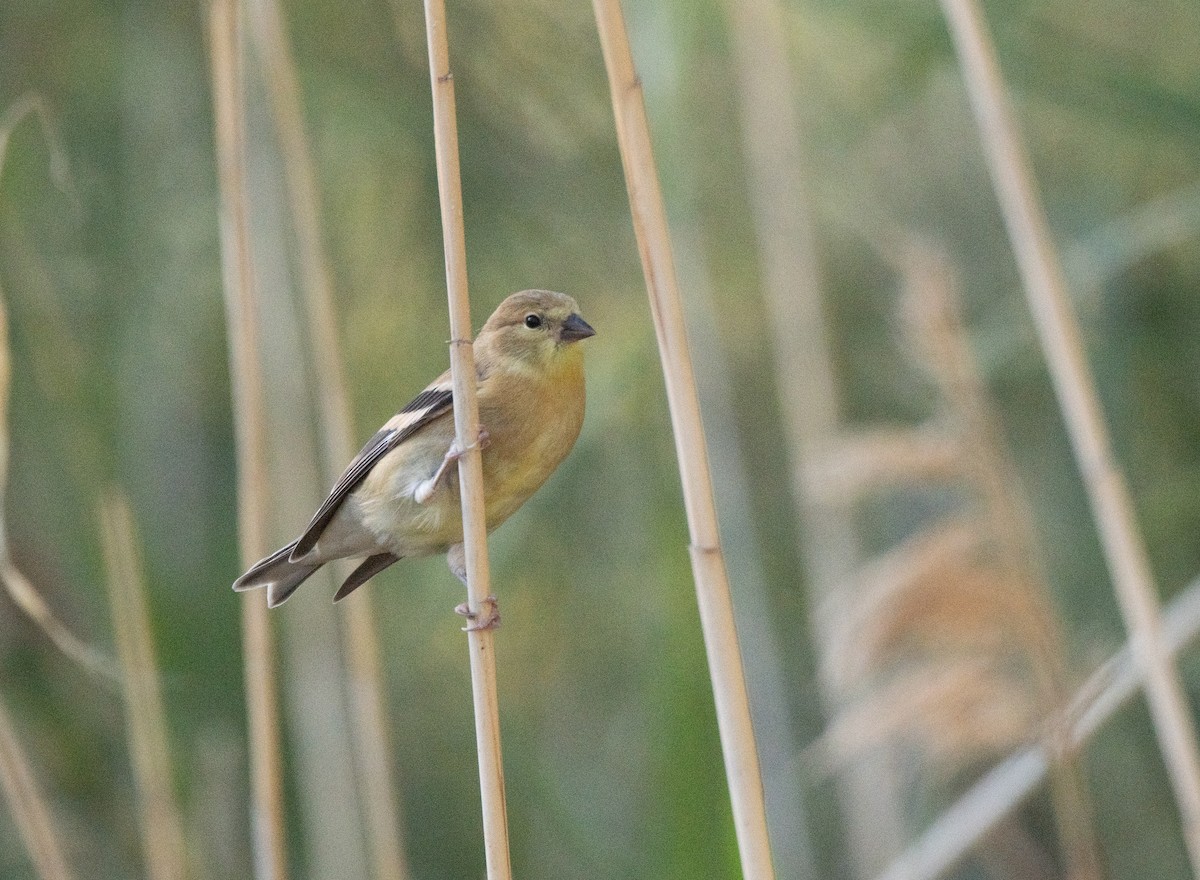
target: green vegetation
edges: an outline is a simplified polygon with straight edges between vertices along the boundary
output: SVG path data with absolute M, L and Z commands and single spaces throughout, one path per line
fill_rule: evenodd
M 0 5 L 0 114 L 34 94 L 46 112 L 14 125 L 0 175 L 0 273 L 12 362 L 5 527 L 12 560 L 70 632 L 117 660 L 99 510 L 114 484 L 126 494 L 136 525 L 191 878 L 251 876 L 239 597 L 235 456 L 218 238 L 218 204 L 205 4 L 25 0 Z M 630 220 L 601 53 L 589 4 L 449 2 L 473 316 L 477 325 L 509 291 L 538 286 L 570 292 L 599 333 L 588 349 L 589 413 L 577 448 L 543 490 L 490 540 L 493 580 L 504 614 L 497 655 L 514 877 L 721 880 L 740 876 L 659 360 Z M 912 839 L 996 760 L 1037 733 L 1027 654 L 957 692 L 967 708 L 1015 706 L 991 725 L 884 724 L 857 702 L 828 737 L 822 619 L 789 462 L 787 390 L 809 379 L 776 355 L 743 134 L 745 99 L 728 9 L 712 1 L 624 4 L 649 113 L 698 371 L 726 551 L 760 737 L 779 877 L 853 878 L 862 855 L 846 819 L 845 774 L 883 741 L 895 762 L 903 839 Z M 804 153 L 798 162 L 814 232 L 842 420 L 848 428 L 914 427 L 946 414 L 945 391 L 901 314 L 900 240 L 928 242 L 953 272 L 998 451 L 1022 489 L 1056 639 L 1058 686 L 1072 692 L 1126 636 L 986 168 L 952 45 L 937 3 L 816 2 L 782 10 Z M 1087 351 L 1165 601 L 1200 574 L 1200 205 L 1200 15 L 1190 3 L 1003 2 L 984 6 L 1083 329 Z M 424 24 L 419 4 L 296 2 L 284 7 L 316 177 L 356 442 L 362 440 L 447 364 L 447 325 Z M 397 564 L 368 585 L 383 655 L 404 849 L 414 878 L 481 877 L 483 860 L 466 647 L 454 609 L 462 590 L 439 559 Z M 99 879 L 147 875 L 135 770 L 119 684 L 66 657 L 5 593 L 0 597 L 0 702 L 44 796 L 73 874 Z M 334 583 L 316 578 L 277 612 L 292 876 L 317 880 L 366 876 L 371 857 L 358 805 Z M 247 27 L 248 179 L 271 423 L 271 546 L 295 536 L 325 484 L 313 360 L 306 348 L 298 248 L 266 83 Z M 1144 700 L 1117 714 L 1084 750 L 1080 766 L 1106 877 L 1190 877 L 1178 816 Z M 825 462 L 824 491 L 858 492 L 852 513 L 863 555 L 884 552 L 979 500 L 970 485 L 935 474 L 869 484 L 869 463 Z M 950 877 L 1024 877 L 1061 861 L 1054 799 L 1045 787 Z M 920 657 L 871 644 L 891 686 L 915 669 L 946 670 L 926 630 L 886 634 L 920 639 Z M 36 877 L 11 811 L 0 805 L 0 879 Z M 1197 664 L 1184 661 L 1185 681 L 1195 701 Z

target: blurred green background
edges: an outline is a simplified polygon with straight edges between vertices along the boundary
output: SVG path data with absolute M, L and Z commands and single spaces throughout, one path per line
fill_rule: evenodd
M 99 493 L 114 483 L 129 493 L 140 529 L 180 792 L 196 877 L 250 877 L 239 609 L 233 433 L 220 272 L 205 8 L 196 2 L 9 0 L 0 5 L 0 110 L 32 90 L 45 102 L 58 145 L 29 120 L 14 130 L 0 184 L 0 280 L 9 310 L 13 372 L 8 523 L 16 561 L 74 632 L 113 654 L 96 515 Z M 589 4 L 451 1 L 449 35 L 458 102 L 469 271 L 476 324 L 510 291 L 538 286 L 570 292 L 599 334 L 588 346 L 589 414 L 576 450 L 543 490 L 491 540 L 494 582 L 504 609 L 497 653 L 514 870 L 522 878 L 731 878 L 740 876 L 686 547 L 687 537 L 654 336 L 628 213 L 607 88 Z M 897 279 L 870 233 L 884 223 L 938 242 L 960 270 L 972 339 L 1029 497 L 1075 684 L 1123 642 L 1123 629 L 981 155 L 946 27 L 934 2 L 810 2 L 785 5 L 810 196 L 845 420 L 854 425 L 915 424 L 936 409 L 930 384 L 905 351 L 895 318 Z M 1165 599 L 1200 572 L 1200 10 L 1193 2 L 1000 1 L 985 6 L 1085 332 L 1089 354 Z M 774 825 L 782 876 L 854 877 L 839 815 L 838 778 L 816 770 L 801 752 L 824 728 L 778 386 L 806 378 L 775 373 L 742 152 L 738 86 L 725 10 L 708 0 L 624 4 L 646 96 L 695 341 L 736 603 L 758 607 L 749 675 L 761 735 L 775 743 L 767 786 L 803 827 Z M 423 16 L 418 2 L 338 4 L 299 0 L 285 5 L 324 210 L 322 218 L 359 441 L 445 367 L 447 328 Z M 469 679 L 454 581 L 437 558 L 401 563 L 370 584 L 384 646 L 405 847 L 418 879 L 483 875 Z M 81 877 L 143 875 L 120 692 L 64 659 L 6 597 L 0 597 L 0 686 Z M 365 877 L 355 819 L 339 809 L 350 749 L 339 720 L 332 585 L 314 581 L 279 611 L 295 877 Z M 273 537 L 295 535 L 319 499 L 310 487 L 317 433 L 303 358 L 282 177 L 258 65 L 247 63 L 253 210 L 273 417 Z M 1140 701 L 1107 726 L 1085 753 L 1098 830 L 1111 877 L 1188 877 L 1176 812 L 1145 707 Z M 882 549 L 940 503 L 919 492 L 884 498 L 866 541 Z M 912 835 L 972 779 L 970 773 L 918 777 L 907 822 Z M 7 811 L 0 811 L 0 878 L 33 877 Z M 1035 840 L 1054 836 L 1044 799 L 1025 818 Z M 1194 704 L 1200 669 L 1184 664 Z M 954 876 L 984 876 L 973 861 Z

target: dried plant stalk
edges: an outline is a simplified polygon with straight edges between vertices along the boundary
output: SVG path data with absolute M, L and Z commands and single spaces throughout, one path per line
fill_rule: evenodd
M 964 461 L 967 476 L 981 496 L 991 533 L 1000 551 L 995 565 L 997 582 L 1008 584 L 1019 602 L 1007 612 L 994 608 L 996 623 L 1008 630 L 1018 618 L 1026 623 L 1024 638 L 1015 640 L 1030 652 L 1029 668 L 1036 681 L 1042 709 L 1058 709 L 1068 697 L 1064 639 L 1054 610 L 1047 599 L 1046 579 L 1038 563 L 1031 516 L 1013 466 L 999 440 L 1000 432 L 990 411 L 986 386 L 971 354 L 961 313 L 960 285 L 950 260 L 939 250 L 918 241 L 909 244 L 901 266 L 906 278 L 905 315 L 911 336 L 925 354 L 929 370 L 941 388 L 964 447 L 972 452 Z M 1049 743 L 1057 759 L 1051 769 L 1050 785 L 1067 874 L 1074 880 L 1093 880 L 1103 875 L 1094 828 L 1093 809 L 1076 756 L 1069 747 L 1065 731 L 1051 729 Z
M 808 468 L 805 493 L 816 504 L 828 505 L 837 504 L 848 505 L 884 488 L 962 478 L 963 453 L 957 438 L 950 435 L 943 424 L 934 423 L 913 428 L 880 428 L 842 432 L 826 449 L 825 453 Z
M 662 361 L 691 541 L 690 552 L 714 693 L 726 772 L 744 876 L 750 880 L 763 880 L 774 877 L 764 805 L 764 795 L 726 569 L 720 542 L 707 452 L 663 202 L 653 157 L 641 85 L 635 71 L 620 0 L 594 0 L 593 4 L 611 91 L 618 139 L 633 218 Z
M 36 624 L 62 653 L 86 669 L 116 679 L 117 673 L 113 661 L 78 637 L 57 618 L 43 597 L 16 566 L 11 557 L 7 534 L 5 508 L 9 454 L 8 408 L 12 369 L 6 303 L 0 288 L 0 579 L 13 602 Z M 26 94 L 9 106 L 0 118 L 0 177 L 3 171 L 8 146 L 13 130 L 30 115 L 36 114 L 41 122 L 44 135 L 51 148 L 51 170 L 55 177 L 65 179 L 65 160 L 50 125 L 41 99 L 35 94 Z
M 939 250 L 898 230 L 890 232 L 879 251 L 904 277 L 903 317 L 910 343 L 943 395 L 941 410 L 920 432 L 930 438 L 921 444 L 944 448 L 947 467 L 931 471 L 920 456 L 889 454 L 891 480 L 919 480 L 952 474 L 978 497 L 979 514 L 938 522 L 877 559 L 851 581 L 859 602 L 845 613 L 832 599 L 820 608 L 830 647 L 823 661 L 824 676 L 846 691 L 867 680 L 867 693 L 839 717 L 814 751 L 817 756 L 845 756 L 906 735 L 942 767 L 996 753 L 1034 735 L 1043 736 L 1055 759 L 1050 782 L 1068 877 L 1090 880 L 1101 875 L 1089 800 L 1064 729 L 1041 730 L 1036 720 L 1063 707 L 1067 694 L 1063 640 L 1037 564 L 1030 517 L 990 412 L 985 385 L 971 355 L 958 301 L 958 287 L 953 267 Z M 906 435 L 873 434 L 878 445 Z M 1015 823 L 1002 833 L 1018 833 Z
M 904 851 L 876 880 L 936 880 L 957 866 L 980 841 L 1031 796 L 1046 779 L 1053 758 L 1050 747 L 1041 744 L 1021 749 L 989 771 L 951 807 L 943 812 L 921 837 Z M 1050 720 L 1051 726 L 1066 729 L 1069 747 L 1078 750 L 1145 685 L 1143 672 L 1128 644 L 1099 668 L 1078 690 L 1068 707 Z M 1195 580 L 1169 604 L 1161 620 L 1165 648 L 1173 657 L 1200 639 L 1200 580 Z
M 1030 307 L 1090 501 L 1134 655 L 1145 676 L 1148 703 L 1180 811 L 1183 834 L 1194 871 L 1200 872 L 1200 766 L 1196 731 L 1177 668 L 1164 645 L 1158 594 L 1125 480 L 1116 463 L 1058 257 L 1011 110 L 991 40 L 976 0 L 942 0 L 1000 206 L 1015 252 Z
M 2 517 L 0 515 L 0 576 L 11 599 L 46 635 L 63 654 L 84 668 L 113 680 L 120 679 L 112 660 L 78 637 L 57 618 L 43 597 L 11 559 Z M 2 432 L 6 439 L 0 442 L 7 447 L 7 432 Z M 4 502 L 0 496 L 0 507 Z
M 777 392 L 783 417 L 794 501 L 803 527 L 801 536 L 807 586 L 816 602 L 846 612 L 854 603 L 843 587 L 861 556 L 849 494 L 839 494 L 818 462 L 841 448 L 836 380 L 822 297 L 822 281 L 804 177 L 804 151 L 797 92 L 789 59 L 784 13 L 778 0 L 725 0 L 735 68 L 740 85 L 739 106 L 751 204 L 773 344 Z M 893 756 L 879 750 L 846 769 L 839 792 L 851 856 L 860 877 L 877 870 L 903 846 L 901 806 Z M 827 714 L 835 714 L 848 698 L 835 681 L 820 680 Z M 815 617 L 810 623 L 819 653 L 831 651 L 826 631 Z M 885 477 L 886 466 L 872 472 Z M 923 453 L 937 451 L 913 448 L 909 451 Z
M 258 354 L 258 318 L 249 235 L 245 172 L 244 99 L 241 72 L 242 53 L 240 7 L 238 0 L 211 0 L 209 13 L 216 147 L 220 196 L 221 251 L 234 403 L 238 472 L 238 518 L 241 558 L 247 567 L 267 552 L 267 503 L 265 416 L 264 391 Z M 278 721 L 278 691 L 273 636 L 263 595 L 248 593 L 242 597 L 242 629 L 251 768 L 252 834 L 256 877 L 262 880 L 287 880 L 281 737 Z
M 739 595 L 735 611 L 756 732 L 773 861 L 778 876 L 808 878 L 817 876 L 803 781 L 803 768 L 795 756 L 801 751 L 800 734 L 793 723 L 792 711 L 799 693 L 780 649 L 787 636 L 775 630 L 774 601 L 763 564 L 762 548 L 751 535 L 753 490 L 749 480 L 745 448 L 738 434 L 734 404 L 735 392 L 729 358 L 722 348 L 716 312 L 717 299 L 702 254 L 697 228 L 685 220 L 672 229 L 680 276 L 693 295 L 687 317 L 690 340 L 706 355 L 695 362 L 700 402 L 710 438 L 711 466 L 715 491 L 726 512 L 723 540 L 728 568 L 738 573 Z
M 450 353 L 457 446 L 467 451 L 458 462 L 461 493 L 469 611 L 480 614 L 491 593 L 480 449 L 477 442 L 479 423 L 467 277 L 454 86 L 450 65 L 444 0 L 424 0 L 431 82 L 436 161 L 446 272 L 451 339 Z M 487 628 L 468 631 L 488 880 L 507 880 L 511 877 L 496 677 L 493 629 Z
M 299 82 L 278 0 L 253 0 L 250 8 L 282 154 L 293 228 L 296 234 L 310 355 L 313 359 L 322 446 L 322 468 L 331 485 L 353 454 L 352 422 L 333 304 L 333 287 L 320 225 L 320 200 L 308 138 L 305 131 Z M 370 592 L 358 591 L 342 607 L 343 644 L 355 743 L 357 781 L 376 880 L 403 880 L 410 875 L 404 851 L 399 798 L 394 785 L 392 752 L 387 725 L 388 711 L 381 653 Z
M 69 870 L 56 834 L 50 811 L 37 785 L 27 759 L 21 747 L 4 703 L 0 700 L 0 784 L 23 841 L 40 880 L 69 880 L 73 876 Z
M 1004 669 L 977 657 L 942 658 L 935 664 L 924 664 L 898 672 L 872 693 L 870 698 L 843 711 L 805 754 L 820 769 L 830 770 L 845 764 L 860 754 L 907 738 L 920 743 L 933 757 L 931 764 L 944 766 L 978 759 L 1023 739 L 1038 712 L 1027 689 L 1020 687 Z
M 139 803 L 142 846 L 149 880 L 181 880 L 187 876 L 183 826 L 173 786 L 171 760 L 164 709 L 141 562 L 137 548 L 133 519 L 126 497 L 114 489 L 102 499 L 99 512 L 111 613 L 125 689 L 127 734 Z

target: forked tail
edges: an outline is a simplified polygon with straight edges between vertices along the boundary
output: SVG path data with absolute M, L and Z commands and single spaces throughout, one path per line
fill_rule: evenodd
M 289 561 L 289 557 L 296 545 L 294 541 L 256 563 L 233 583 L 233 590 L 240 592 L 265 587 L 267 588 L 268 607 L 276 607 L 284 601 L 309 577 L 323 564 L 297 563 Z

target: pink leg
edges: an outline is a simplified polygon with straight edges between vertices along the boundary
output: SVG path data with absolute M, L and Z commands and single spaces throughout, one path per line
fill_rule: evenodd
M 472 612 L 467 602 L 461 603 L 453 610 L 468 619 L 468 625 L 462 629 L 466 632 L 497 628 L 501 622 L 496 596 L 488 596 L 482 601 L 480 613 Z M 451 546 L 447 554 L 447 561 L 452 572 L 466 587 L 467 579 L 464 549 L 462 543 Z

